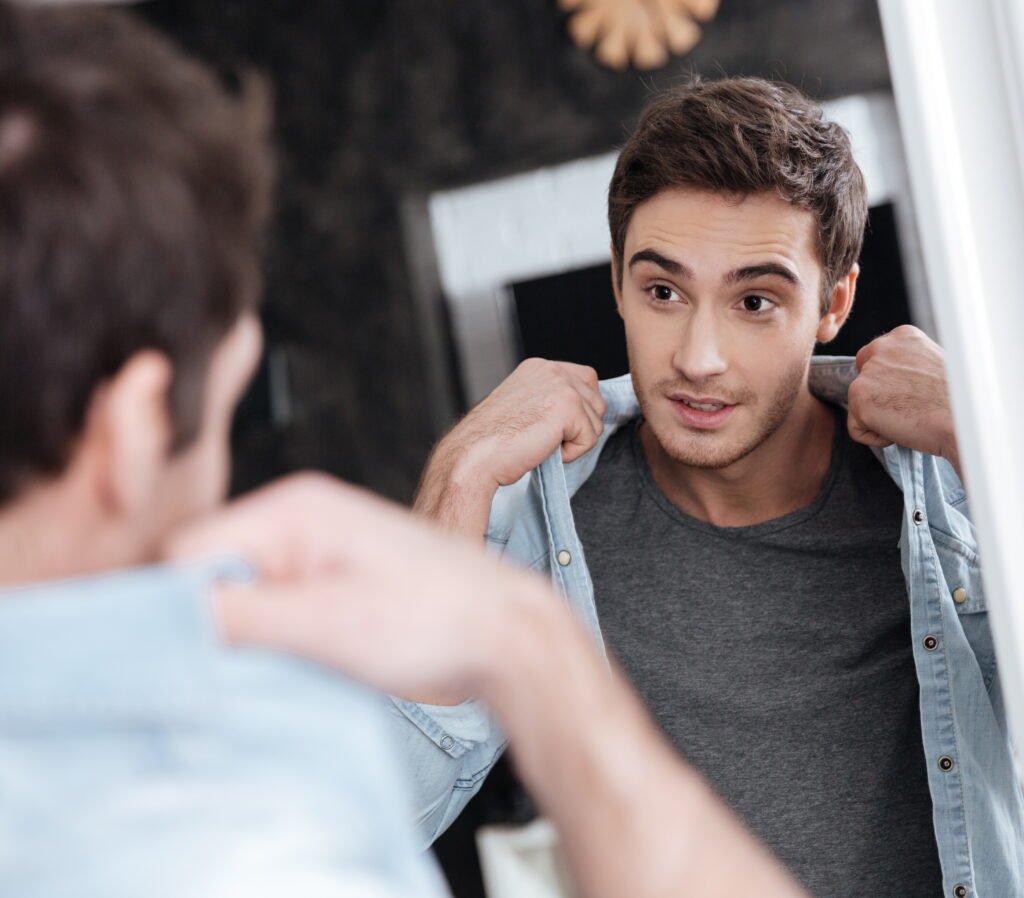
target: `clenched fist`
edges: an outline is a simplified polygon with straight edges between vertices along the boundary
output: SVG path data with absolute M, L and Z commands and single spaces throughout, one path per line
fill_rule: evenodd
M 850 386 L 848 423 L 850 434 L 855 440 L 871 446 L 884 447 L 894 443 L 949 460 L 959 472 L 959 457 L 947 387 L 942 349 L 917 327 L 903 325 L 869 343 L 858 352 L 856 358 L 859 374 Z
M 435 449 L 423 476 L 415 507 L 418 512 L 454 530 L 480 536 L 485 528 L 491 501 L 498 487 L 514 483 L 548 457 L 560 445 L 563 460 L 570 463 L 594 446 L 603 429 L 602 418 L 607 406 L 599 391 L 597 374 L 591 367 L 531 358 L 520 364 L 513 373 L 451 430 Z

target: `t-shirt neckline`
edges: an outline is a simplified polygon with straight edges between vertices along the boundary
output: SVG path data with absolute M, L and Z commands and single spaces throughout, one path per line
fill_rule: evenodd
M 754 524 L 734 527 L 722 527 L 692 516 L 682 511 L 670 501 L 655 481 L 646 460 L 639 434 L 639 427 L 644 419 L 640 417 L 631 422 L 629 439 L 637 474 L 645 490 L 662 512 L 679 524 L 724 538 L 752 539 L 775 533 L 806 522 L 816 516 L 826 504 L 836 482 L 846 454 L 845 430 L 841 408 L 830 404 L 833 411 L 835 422 L 831 451 L 830 465 L 821 489 L 813 501 L 808 505 L 776 518 Z

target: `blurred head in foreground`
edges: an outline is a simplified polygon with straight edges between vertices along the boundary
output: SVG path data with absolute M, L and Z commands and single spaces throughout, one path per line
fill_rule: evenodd
M 35 556 L 62 551 L 61 532 L 77 556 L 68 573 L 148 560 L 167 529 L 217 504 L 226 489 L 230 417 L 259 355 L 260 331 L 254 312 L 260 289 L 260 255 L 272 183 L 266 96 L 256 83 L 232 97 L 207 70 L 124 12 L 97 8 L 36 8 L 0 2 L 0 321 L 0 523 L 14 511 L 61 511 L 58 525 L 47 532 L 54 544 L 29 547 Z

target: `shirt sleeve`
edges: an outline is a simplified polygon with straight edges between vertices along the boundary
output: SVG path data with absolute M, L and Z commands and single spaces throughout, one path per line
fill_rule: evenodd
M 392 741 L 401 766 L 405 769 L 412 800 L 414 826 L 421 847 L 426 848 L 443 833 L 477 792 L 506 745 L 505 736 L 481 703 L 473 699 L 456 706 L 428 705 L 392 698 L 389 718 Z

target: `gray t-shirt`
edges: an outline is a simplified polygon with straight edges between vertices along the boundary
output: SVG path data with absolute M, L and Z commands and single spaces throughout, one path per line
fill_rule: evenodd
M 660 491 L 647 467 L 635 422 L 610 437 L 593 474 L 572 500 L 574 516 L 595 588 L 597 609 L 605 639 L 672 743 L 814 895 L 830 898 L 872 895 L 939 898 L 943 893 L 925 767 L 905 582 L 900 567 L 901 494 L 869 449 L 849 439 L 839 410 L 831 466 L 819 497 L 808 507 L 756 526 L 720 528 L 682 513 Z

